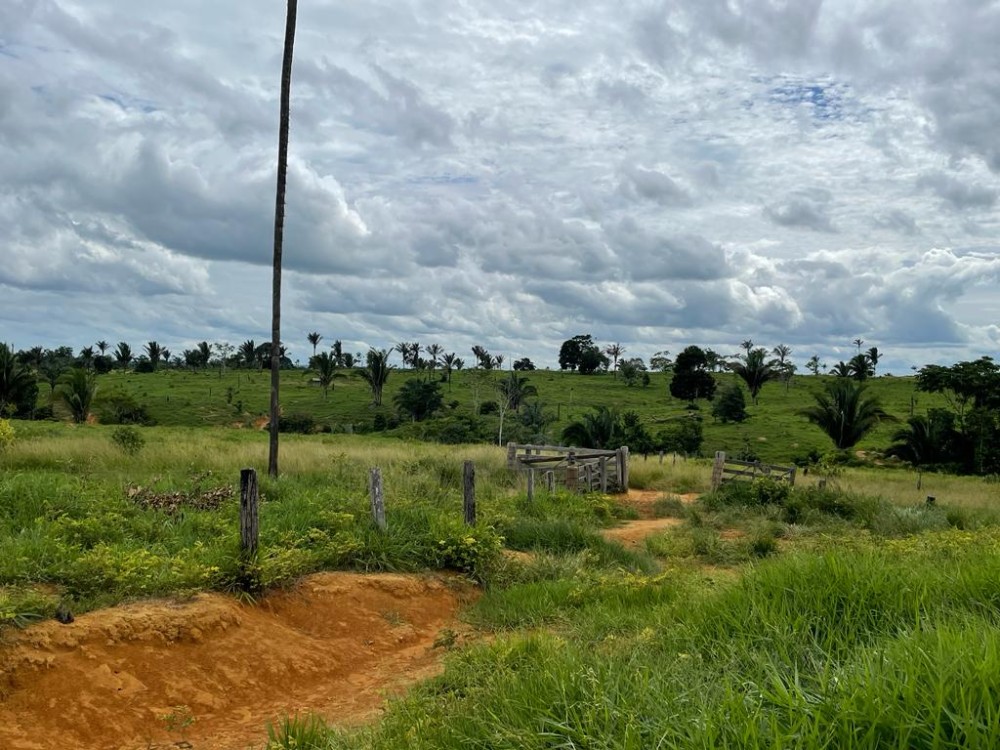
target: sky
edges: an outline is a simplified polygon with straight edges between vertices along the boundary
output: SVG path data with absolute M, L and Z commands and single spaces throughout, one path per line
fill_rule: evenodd
M 785 343 L 801 367 L 814 353 L 829 365 L 853 355 L 857 338 L 883 352 L 879 369 L 907 375 L 912 367 L 996 354 L 1000 340 L 1000 234 L 1000 3 L 987 0 L 671 0 L 660 2 L 405 0 L 300 0 L 295 52 L 281 334 L 294 359 L 307 360 L 311 330 L 356 352 L 406 341 L 438 344 L 471 362 L 473 345 L 554 368 L 562 340 L 589 332 L 600 345 L 620 342 L 631 357 L 698 344 L 731 355 L 746 338 L 768 348 Z M 278 102 L 285 7 L 279 0 L 4 0 L 0 5 L 0 339 L 17 347 L 158 342 L 176 353 L 201 341 L 269 340 Z

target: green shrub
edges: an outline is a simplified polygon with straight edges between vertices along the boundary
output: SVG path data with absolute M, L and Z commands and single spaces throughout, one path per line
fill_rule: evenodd
M 15 431 L 9 420 L 4 419 L 0 419 L 0 452 L 10 447 L 15 442 Z
M 120 426 L 111 433 L 111 440 L 123 453 L 129 456 L 137 456 L 145 446 L 145 440 L 135 427 L 129 426 Z
M 281 415 L 279 418 L 279 432 L 305 434 L 314 434 L 317 430 L 317 421 L 312 415 L 303 413 L 295 413 L 287 415 Z

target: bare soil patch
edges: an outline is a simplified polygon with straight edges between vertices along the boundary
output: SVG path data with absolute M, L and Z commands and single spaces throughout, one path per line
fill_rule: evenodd
M 220 594 L 201 594 L 186 602 L 155 601 L 84 614 L 69 626 L 50 622 L 6 634 L 0 646 L 0 746 L 6 750 L 49 750 L 60 748 L 115 750 L 186 747 L 208 750 L 239 750 L 264 744 L 267 721 L 298 713 L 318 713 L 334 723 L 349 724 L 367 720 L 382 705 L 385 692 L 397 691 L 438 671 L 443 649 L 434 645 L 456 641 L 455 613 L 459 606 L 477 596 L 474 587 L 454 577 L 323 573 L 306 578 L 292 590 L 271 593 L 256 605 L 248 607 Z
M 682 519 L 674 518 L 659 518 L 655 519 L 646 519 L 626 522 L 623 526 L 603 530 L 602 533 L 608 540 L 617 541 L 629 548 L 641 547 L 647 537 L 669 528 L 675 527 L 683 523 Z

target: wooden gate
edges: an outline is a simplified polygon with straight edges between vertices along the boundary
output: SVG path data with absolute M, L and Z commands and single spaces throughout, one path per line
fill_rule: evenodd
M 560 446 L 508 444 L 507 464 L 509 469 L 527 474 L 529 493 L 537 480 L 544 482 L 550 492 L 559 486 L 573 492 L 626 492 L 628 485 L 628 447 L 624 446 L 614 450 L 583 449 Z
M 712 490 L 718 489 L 723 483 L 739 479 L 753 479 L 759 477 L 768 477 L 778 480 L 787 481 L 790 485 L 794 485 L 796 473 L 795 465 L 789 467 L 765 464 L 758 461 L 751 462 L 727 458 L 725 452 L 720 451 L 715 454 L 712 477 Z

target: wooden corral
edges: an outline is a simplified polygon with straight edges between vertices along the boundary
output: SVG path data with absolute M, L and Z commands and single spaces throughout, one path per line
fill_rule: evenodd
M 629 451 L 627 445 L 614 450 L 584 449 L 561 446 L 535 445 L 523 445 L 508 443 L 507 465 L 509 469 L 526 474 L 529 496 L 533 495 L 536 481 L 541 481 L 550 492 L 558 486 L 573 492 L 626 492 L 628 487 L 628 467 Z

